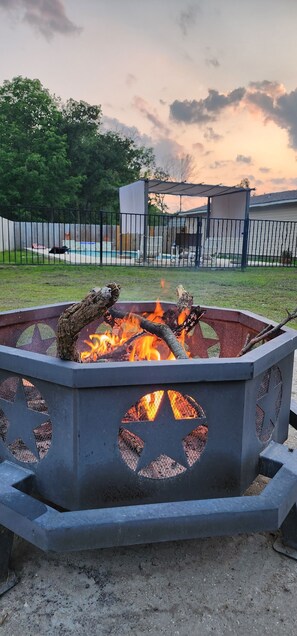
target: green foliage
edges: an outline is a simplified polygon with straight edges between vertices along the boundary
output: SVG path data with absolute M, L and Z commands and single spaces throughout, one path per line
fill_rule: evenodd
M 13 205 L 20 203 L 25 206 L 34 205 L 63 206 L 68 205 L 75 196 L 81 179 L 70 175 L 70 162 L 67 156 L 67 148 L 66 137 L 60 134 L 59 127 L 61 115 L 54 100 L 38 80 L 17 77 L 10 82 L 6 80 L 0 88 L 0 205 Z
M 9 206 L 21 205 L 24 210 L 30 206 L 42 206 L 55 208 L 76 207 L 87 209 L 102 209 L 114 211 L 118 210 L 118 187 L 147 175 L 153 169 L 154 157 L 152 150 L 137 146 L 133 140 L 112 132 L 103 133 L 100 128 L 102 115 L 101 106 L 71 99 L 64 104 L 43 87 L 38 79 L 17 77 L 10 81 L 5 81 L 0 88 L 0 205 Z M 34 212 L 32 218 L 41 218 Z

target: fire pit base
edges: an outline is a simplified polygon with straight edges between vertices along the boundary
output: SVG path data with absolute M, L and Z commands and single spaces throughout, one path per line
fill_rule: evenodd
M 272 479 L 259 495 L 175 502 L 62 512 L 35 498 L 30 493 L 34 493 L 34 473 L 7 461 L 0 464 L 0 525 L 0 559 L 2 586 L 0 580 L 0 595 L 15 584 L 16 579 L 7 577 L 13 532 L 44 550 L 60 552 L 87 549 L 102 548 L 138 544 L 255 532 L 282 530 L 284 546 L 289 546 L 291 552 L 297 549 L 297 451 L 272 441 L 259 456 L 259 474 Z M 297 430 L 297 405 L 293 402 L 290 414 L 290 424 Z

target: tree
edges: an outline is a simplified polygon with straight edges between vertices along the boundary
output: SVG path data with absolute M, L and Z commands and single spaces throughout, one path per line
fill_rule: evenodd
M 63 208 L 68 207 L 97 210 L 102 209 L 117 211 L 119 204 L 118 191 L 119 187 L 147 175 L 154 164 L 154 157 L 152 149 L 137 145 L 135 141 L 120 134 L 109 132 L 101 133 L 102 107 L 71 99 L 64 104 L 41 85 L 40 80 L 17 77 L 10 81 L 5 81 L 0 88 L 0 205 L 13 206 L 19 204 L 25 209 L 31 206 L 49 206 L 53 208 Z M 73 219 L 77 218 L 74 210 Z M 40 218 L 36 212 L 35 219 Z
M 196 178 L 196 168 L 195 161 L 193 156 L 189 154 L 183 154 L 178 156 L 168 156 L 164 164 L 164 169 L 171 179 L 179 182 L 183 182 L 193 180 Z
M 193 156 L 189 154 L 183 154 L 178 156 L 168 156 L 164 164 L 164 172 L 168 175 L 168 179 L 180 182 L 193 181 L 196 177 L 196 168 L 195 161 Z M 179 198 L 179 211 L 182 212 L 182 195 Z
M 154 193 L 149 196 L 149 214 L 165 214 L 168 210 L 168 206 L 165 201 L 165 195 L 163 194 Z M 156 167 L 153 172 L 152 177 L 153 179 L 157 179 L 163 181 L 169 181 L 169 173 L 162 168 Z
M 60 134 L 58 125 L 61 117 L 56 101 L 37 79 L 32 80 L 27 78 L 17 77 L 10 81 L 4 81 L 0 89 L 0 204 L 5 205 L 22 204 L 23 207 L 35 205 L 40 206 L 46 205 L 56 207 L 65 206 L 74 200 L 80 183 L 80 178 L 70 175 L 70 162 L 67 156 L 67 148 L 66 137 Z
M 61 132 L 66 135 L 68 144 L 68 154 L 71 164 L 71 175 L 76 176 L 80 175 L 81 181 L 78 197 L 80 206 L 84 208 L 96 207 L 97 209 L 118 210 L 119 202 L 118 190 L 120 186 L 125 185 L 146 175 L 146 172 L 154 162 L 154 156 L 152 150 L 137 145 L 132 139 L 115 132 L 101 133 L 100 127 L 101 119 L 101 106 L 91 106 L 83 102 L 77 102 L 70 100 L 62 110 Z
M 250 187 L 250 182 L 249 178 L 245 177 L 239 182 L 238 187 L 243 187 L 241 188 L 249 189 Z

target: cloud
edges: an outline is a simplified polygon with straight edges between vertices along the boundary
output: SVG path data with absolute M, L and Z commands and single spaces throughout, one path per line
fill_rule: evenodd
M 169 135 L 170 132 L 169 129 L 163 122 L 158 115 L 156 109 L 151 108 L 149 104 L 140 96 L 135 96 L 133 101 L 133 105 L 153 126 L 153 128 L 157 130 L 164 135 Z
M 269 173 L 271 170 L 270 168 L 266 167 L 261 167 L 260 166 L 259 171 L 265 174 Z
M 228 107 L 235 106 L 241 102 L 246 92 L 245 88 L 240 87 L 226 94 L 220 93 L 214 89 L 209 89 L 207 97 L 198 101 L 196 100 L 182 100 L 184 101 L 175 100 L 170 106 L 170 114 L 172 118 L 177 121 L 182 121 L 189 124 L 194 123 L 206 123 L 216 120 L 218 114 Z
M 245 156 L 241 154 L 238 154 L 236 158 L 236 162 L 241 163 L 247 164 L 251 164 L 252 160 L 250 156 Z
M 0 9 L 1 9 L 19 14 L 20 18 L 42 34 L 46 39 L 50 40 L 55 34 L 74 35 L 81 32 L 81 28 L 75 25 L 67 16 L 65 12 L 64 3 L 60 0 L 0 0 Z
M 203 136 L 208 141 L 214 141 L 214 142 L 218 141 L 223 138 L 223 136 L 215 132 L 213 128 L 211 127 L 206 127 L 206 129 Z
M 185 9 L 180 13 L 177 19 L 177 22 L 184 36 L 187 36 L 190 29 L 194 26 L 196 22 L 197 14 L 199 13 L 200 9 L 198 5 L 191 4 Z
M 209 167 L 210 169 L 215 170 L 219 168 L 225 167 L 228 163 L 228 161 L 226 160 L 218 160 L 209 165 Z
M 245 99 L 247 105 L 250 106 L 264 117 L 264 122 L 272 121 L 279 127 L 287 131 L 289 139 L 289 145 L 296 150 L 297 146 L 297 89 L 287 93 L 284 86 L 276 82 L 269 82 L 263 81 L 260 86 L 256 83 L 251 83 L 250 88 Z
M 200 152 L 203 152 L 204 150 L 204 145 L 201 143 L 199 142 L 195 142 L 197 143 L 193 143 L 192 146 L 193 150 Z
M 209 88 L 207 97 L 199 100 L 174 100 L 170 106 L 170 115 L 173 121 L 189 124 L 208 124 L 217 120 L 226 109 L 233 106 L 240 106 L 247 109 L 253 115 L 260 115 L 264 122 L 273 122 L 280 128 L 286 130 L 291 148 L 297 149 L 297 88 L 288 93 L 283 85 L 277 81 L 261 80 L 263 81 L 250 82 L 247 88 L 239 87 L 225 94 Z M 215 140 L 211 133 L 212 129 L 209 125 L 204 135 L 207 140 Z
M 280 185 L 283 187 L 281 188 L 288 187 L 289 189 L 293 186 L 295 189 L 297 185 L 297 178 L 295 177 L 292 178 L 274 178 L 270 180 L 271 182 L 272 183 L 279 186 Z
M 271 181 L 273 183 L 276 185 L 279 185 L 284 183 L 285 182 L 292 181 L 290 180 L 279 177 L 275 177 L 277 178 L 272 178 Z
M 214 58 L 209 58 L 205 59 L 205 62 L 207 66 L 214 66 L 212 67 L 216 68 L 220 66 L 220 63 L 216 57 L 212 57 Z
M 278 82 L 276 81 L 263 80 L 261 81 L 253 81 L 249 83 L 249 87 L 253 90 L 254 90 L 265 93 L 273 97 L 277 97 L 277 96 L 286 92 L 284 86 Z
M 140 133 L 139 129 L 134 126 L 129 126 L 121 122 L 115 118 L 111 118 L 107 116 L 103 116 L 102 121 L 102 131 L 112 131 L 132 139 L 138 145 L 142 145 L 148 148 L 153 148 L 157 165 L 164 166 L 168 161 L 168 157 L 179 156 L 184 152 L 184 148 L 179 143 L 167 136 L 152 136 Z
M 126 77 L 126 78 L 125 82 L 128 87 L 130 87 L 136 84 L 137 83 L 137 79 L 136 76 L 131 73 L 128 73 Z

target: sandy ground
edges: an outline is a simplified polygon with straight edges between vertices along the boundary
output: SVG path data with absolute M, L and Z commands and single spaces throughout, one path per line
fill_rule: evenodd
M 202 636 L 212 634 L 218 636 L 239 635 L 253 635 L 288 636 L 297 634 L 296 618 L 297 562 L 272 550 L 275 534 L 260 534 L 197 540 L 75 553 L 60 555 L 46 554 L 17 538 L 13 552 L 13 566 L 21 581 L 0 599 L 0 635 L 18 636 L 109 635 L 115 636 L 138 635 Z M 297 400 L 297 360 L 296 356 L 293 395 Z M 291 431 L 290 444 L 297 447 L 297 435 Z

